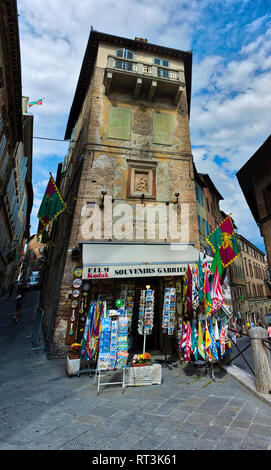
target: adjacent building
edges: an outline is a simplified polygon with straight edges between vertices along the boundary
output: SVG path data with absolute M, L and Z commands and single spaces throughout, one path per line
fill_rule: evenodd
M 210 233 L 223 221 L 220 208 L 220 201 L 224 200 L 223 196 L 220 193 L 215 186 L 209 175 L 200 173 L 199 175 L 204 184 L 203 188 L 205 204 L 206 216 L 206 233 Z
M 200 243 L 200 248 L 202 252 L 208 247 L 208 243 L 206 241 L 206 237 L 210 234 L 209 224 L 207 218 L 206 203 L 204 189 L 206 188 L 205 183 L 197 171 L 194 165 L 195 183 L 195 189 L 196 203 L 197 213 L 198 227 Z
M 0 3 L 0 15 L 1 19 L 0 30 L 0 230 L 1 234 L 0 243 L 0 295 L 5 294 L 17 277 L 25 240 L 29 237 L 30 215 L 33 202 L 32 179 L 32 141 L 33 117 L 28 115 L 26 111 L 27 99 L 22 97 L 20 49 L 17 6 L 15 0 L 7 0 Z
M 271 279 L 270 273 L 271 271 L 271 161 L 270 157 L 271 147 L 271 134 L 262 145 L 247 162 L 237 173 L 237 178 L 250 209 L 255 220 L 259 227 L 265 243 L 269 272 L 268 277 L 270 283 Z
M 267 273 L 266 258 L 265 254 L 252 243 L 238 233 L 237 237 L 240 254 L 235 263 L 232 264 L 232 270 L 234 270 L 234 305 L 242 314 L 243 323 L 250 321 L 258 322 L 259 321 L 264 322 L 265 314 L 270 312 L 271 307 L 270 292 L 267 283 Z

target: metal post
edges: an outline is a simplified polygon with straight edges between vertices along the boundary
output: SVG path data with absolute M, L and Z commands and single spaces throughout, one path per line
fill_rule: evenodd
M 255 382 L 256 390 L 260 393 L 265 394 L 270 393 L 271 389 L 271 378 L 270 357 L 270 353 L 264 345 L 264 341 L 268 338 L 267 332 L 264 328 L 260 327 L 254 327 L 249 330 L 249 335 L 251 339 L 251 345 L 252 349 L 253 359 L 255 374 Z
M 145 354 L 145 350 L 146 340 L 146 334 L 144 334 L 143 347 L 143 354 Z

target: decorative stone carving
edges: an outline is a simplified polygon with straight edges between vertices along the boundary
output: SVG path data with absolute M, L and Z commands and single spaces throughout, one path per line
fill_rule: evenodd
M 143 173 L 135 173 L 135 191 L 147 192 L 148 190 L 148 175 Z

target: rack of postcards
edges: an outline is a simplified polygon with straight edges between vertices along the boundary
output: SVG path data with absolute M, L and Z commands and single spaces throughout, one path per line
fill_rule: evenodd
M 176 298 L 176 288 L 170 287 L 164 289 L 164 300 L 163 309 L 162 328 L 165 329 L 168 335 L 173 335 L 174 329 L 175 314 Z
M 152 333 L 153 326 L 154 304 L 154 291 L 149 288 L 145 290 L 141 290 L 140 297 L 139 305 L 138 326 L 138 332 L 140 335 L 144 335 L 143 355 L 145 351 L 146 336 Z
M 100 341 L 98 360 L 97 365 L 98 385 L 97 394 L 100 390 L 100 386 L 117 384 L 121 384 L 124 391 L 125 385 L 125 369 L 128 358 L 128 318 L 122 308 L 118 310 L 108 310 L 106 314 L 103 316 L 101 324 Z M 120 381 L 101 382 L 102 375 L 106 375 L 107 372 L 114 372 L 121 371 L 122 376 L 122 380 Z
M 132 324 L 132 319 L 134 304 L 135 289 L 133 285 L 127 285 L 125 284 L 121 286 L 120 299 L 122 300 L 123 304 L 123 308 L 128 319 L 128 328 L 130 331 Z

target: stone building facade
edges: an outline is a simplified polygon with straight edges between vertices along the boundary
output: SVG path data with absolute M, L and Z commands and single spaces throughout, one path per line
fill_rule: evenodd
M 158 46 L 139 39 L 133 40 L 91 31 L 68 121 L 65 138 L 71 140 L 69 151 L 62 165 L 58 167 L 57 183 L 68 208 L 54 223 L 52 231 L 53 246 L 48 248 L 41 303 L 45 311 L 44 328 L 51 355 L 65 354 L 65 340 L 67 333 L 72 285 L 75 267 L 85 265 L 84 253 L 97 254 L 99 242 L 113 245 L 119 243 L 114 249 L 121 251 L 123 247 L 131 247 L 127 255 L 133 257 L 136 250 L 142 255 L 146 246 L 151 253 L 159 246 L 162 254 L 168 250 L 172 242 L 182 244 L 184 262 L 191 262 L 191 252 L 195 254 L 193 260 L 197 261 L 200 247 L 195 194 L 193 158 L 191 152 L 189 120 L 191 85 L 191 53 Z M 117 264 L 127 264 L 130 259 L 119 259 Z M 162 290 L 162 284 L 157 283 L 156 288 Z M 147 282 L 145 277 L 140 285 Z

